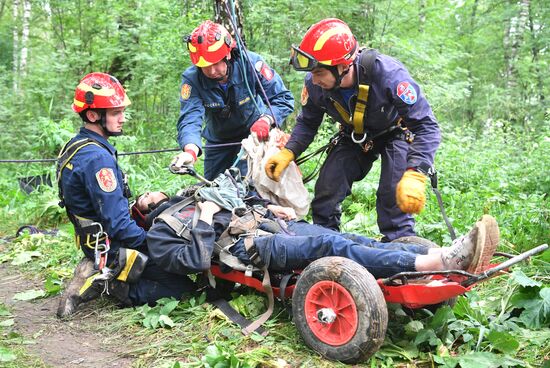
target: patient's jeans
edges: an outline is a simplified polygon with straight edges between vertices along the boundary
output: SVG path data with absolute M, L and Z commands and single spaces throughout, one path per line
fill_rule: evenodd
M 376 278 L 389 277 L 403 271 L 415 271 L 415 259 L 418 254 L 428 254 L 428 248 L 414 244 L 390 243 L 383 243 L 356 234 L 342 234 L 316 225 L 312 225 L 305 222 L 290 222 L 287 231 L 296 235 L 282 234 L 277 234 L 259 237 L 253 240 L 262 260 L 268 265 L 270 270 L 279 271 L 285 271 L 303 269 L 310 263 L 322 257 L 339 256 L 348 258 L 362 265 Z M 248 264 L 250 260 L 244 248 L 243 240 L 239 240 L 231 249 L 232 253 L 244 262 Z

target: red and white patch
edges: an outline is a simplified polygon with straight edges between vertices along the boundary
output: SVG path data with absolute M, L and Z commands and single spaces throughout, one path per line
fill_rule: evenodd
M 98 183 L 101 189 L 105 192 L 113 192 L 117 187 L 117 180 L 112 168 L 103 168 L 95 174 Z
M 398 84 L 397 89 L 397 96 L 407 104 L 411 105 L 415 103 L 417 100 L 417 93 L 413 86 L 409 82 L 403 81 Z
M 184 101 L 185 100 L 189 99 L 191 92 L 191 86 L 188 84 L 183 84 L 181 90 L 181 97 Z
M 274 74 L 274 73 L 270 67 L 264 62 L 260 60 L 261 61 L 256 62 L 255 67 L 255 68 L 265 79 L 269 81 L 273 78 Z

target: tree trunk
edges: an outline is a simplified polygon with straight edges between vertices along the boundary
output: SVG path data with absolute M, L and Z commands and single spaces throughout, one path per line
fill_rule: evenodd
M 19 0 L 13 0 L 13 20 L 14 24 L 13 33 L 13 89 L 15 94 L 17 94 L 19 89 L 19 31 L 18 27 L 19 9 L 20 3 L 19 5 Z
M 23 78 L 26 74 L 28 53 L 29 28 L 29 22 L 31 15 L 31 5 L 30 0 L 23 0 L 23 16 L 22 29 L 21 46 L 20 69 L 20 73 Z
M 505 72 L 506 88 L 510 91 L 517 87 L 517 74 L 516 65 L 518 61 L 519 54 L 523 41 L 523 35 L 528 23 L 529 13 L 529 8 L 530 0 L 521 0 L 518 4 L 519 8 L 519 12 L 517 16 L 511 17 L 507 25 L 507 31 L 505 34 L 504 42 L 505 52 L 505 65 L 506 69 Z
M 533 12 L 531 4 L 529 4 L 529 28 L 531 33 L 532 41 L 531 53 L 532 55 L 532 62 L 534 66 L 535 71 L 535 75 L 537 88 L 538 98 L 540 102 L 544 102 L 545 99 L 543 78 L 539 64 L 539 58 L 540 46 L 539 44 L 540 30 L 536 30 L 535 28 Z
M 233 0 L 234 8 L 232 10 L 228 1 L 222 0 L 215 0 L 214 9 L 214 22 L 221 24 L 236 38 L 236 31 L 245 44 L 245 40 L 243 32 L 243 18 L 241 8 L 239 4 L 238 0 Z M 234 11 L 235 17 L 234 21 L 237 29 L 235 30 L 233 26 L 233 22 L 231 21 L 232 11 Z M 226 12 L 229 7 L 230 13 Z
M 478 0 L 475 0 L 472 7 L 472 10 L 468 27 L 469 27 L 469 34 L 470 34 L 466 49 L 468 57 L 467 61 L 468 79 L 468 86 L 469 96 L 467 104 L 466 117 L 469 124 L 473 124 L 475 117 L 475 109 L 474 105 L 475 97 L 475 88 L 473 74 L 472 56 L 474 51 L 473 48 L 473 38 L 472 33 L 474 33 L 476 25 L 476 20 L 478 5 Z

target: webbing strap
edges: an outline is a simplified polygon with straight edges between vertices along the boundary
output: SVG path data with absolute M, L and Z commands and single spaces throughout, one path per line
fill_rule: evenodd
M 266 294 L 268 298 L 268 309 L 257 319 L 245 328 L 242 329 L 242 332 L 247 335 L 257 330 L 264 323 L 269 319 L 273 312 L 274 306 L 274 294 L 271 285 L 269 272 L 266 265 L 262 269 L 264 275 L 263 276 L 262 285 Z
M 330 99 L 336 109 L 346 123 L 351 124 L 350 121 L 350 116 L 346 109 L 338 102 L 332 98 Z
M 188 227 L 184 225 L 181 221 L 178 220 L 172 215 L 178 212 L 185 207 L 191 204 L 195 201 L 195 197 L 188 197 L 183 200 L 171 206 L 166 209 L 153 220 L 153 224 L 160 220 L 164 222 L 179 236 L 185 239 L 190 240 L 190 231 Z
M 359 57 L 360 59 L 356 67 L 361 69 L 357 71 L 358 83 L 358 94 L 352 117 L 348 112 L 340 103 L 331 98 L 331 102 L 342 118 L 343 121 L 353 126 L 353 130 L 355 134 L 360 135 L 364 134 L 364 120 L 366 115 L 369 91 L 369 85 L 372 80 L 372 72 L 376 58 L 379 53 L 373 49 L 362 51 Z
M 364 123 L 363 123 L 367 107 L 368 98 L 369 90 L 369 85 L 363 84 L 359 84 L 358 94 L 355 107 L 353 114 L 353 125 L 355 134 L 364 134 Z

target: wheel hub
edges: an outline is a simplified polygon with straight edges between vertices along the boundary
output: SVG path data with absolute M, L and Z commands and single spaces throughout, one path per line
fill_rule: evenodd
M 326 324 L 333 323 L 335 320 L 337 316 L 333 309 L 331 308 L 321 308 L 317 313 L 317 317 L 319 321 Z

